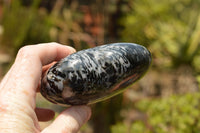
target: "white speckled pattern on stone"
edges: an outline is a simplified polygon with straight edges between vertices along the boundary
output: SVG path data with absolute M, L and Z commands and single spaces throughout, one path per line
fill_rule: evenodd
M 49 69 L 48 73 L 43 80 L 43 84 L 41 92 L 46 98 L 55 103 L 68 104 L 75 105 L 80 104 L 84 104 L 93 103 L 94 101 L 98 101 L 105 98 L 118 93 L 120 91 L 137 80 L 146 72 L 149 67 L 151 63 L 151 55 L 149 51 L 143 46 L 131 43 L 114 43 L 112 44 L 104 45 L 97 47 L 80 51 L 66 57 Z

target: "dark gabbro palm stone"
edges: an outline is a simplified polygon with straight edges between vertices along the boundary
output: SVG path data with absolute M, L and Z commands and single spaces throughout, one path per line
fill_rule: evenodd
M 148 69 L 151 63 L 151 55 L 149 51 L 144 47 L 140 45 L 131 43 L 113 43 L 92 48 L 80 51 L 70 55 L 64 58 L 51 67 L 44 76 L 42 80 L 41 89 L 41 93 L 45 98 L 54 103 L 64 105 L 75 105 L 90 104 L 98 102 L 111 97 L 121 92 L 130 85 L 143 76 Z

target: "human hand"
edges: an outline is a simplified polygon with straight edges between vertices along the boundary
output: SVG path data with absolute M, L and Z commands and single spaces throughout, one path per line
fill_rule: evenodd
M 14 63 L 4 78 L 1 82 L 0 87 L 0 132 L 7 133 L 12 133 L 10 132 L 19 133 L 17 132 L 24 133 L 22 132 L 29 133 L 37 132 L 52 133 L 76 133 L 85 122 L 90 118 L 91 114 L 91 109 L 87 106 L 73 106 L 69 108 L 64 111 L 53 121 L 51 125 L 46 128 L 41 132 L 38 121 L 45 121 L 53 119 L 54 115 L 54 111 L 47 109 L 38 109 L 35 102 L 36 96 L 36 92 L 40 91 L 38 90 L 40 82 L 42 73 L 50 66 L 49 64 L 62 58 L 76 51 L 73 48 L 55 43 L 48 43 L 46 44 L 42 44 L 26 46 L 20 49 L 17 55 L 16 59 Z

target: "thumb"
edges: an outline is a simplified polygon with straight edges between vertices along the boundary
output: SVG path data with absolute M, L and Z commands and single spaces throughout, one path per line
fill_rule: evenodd
M 42 131 L 42 133 L 74 133 L 78 132 L 81 127 L 84 123 L 88 121 L 91 115 L 91 111 L 90 107 L 86 106 L 73 106 L 64 111 L 57 117 L 53 123 Z

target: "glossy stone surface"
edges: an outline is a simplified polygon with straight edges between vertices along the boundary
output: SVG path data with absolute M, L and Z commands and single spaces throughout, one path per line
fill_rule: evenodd
M 149 51 L 144 47 L 140 45 L 131 43 L 113 43 L 92 48 L 80 51 L 70 55 L 60 61 L 51 67 L 44 76 L 42 80 L 41 93 L 45 98 L 54 103 L 64 105 L 74 105 L 91 104 L 100 101 L 104 100 L 121 92 L 130 85 L 143 76 L 148 69 L 151 63 L 151 55 Z

